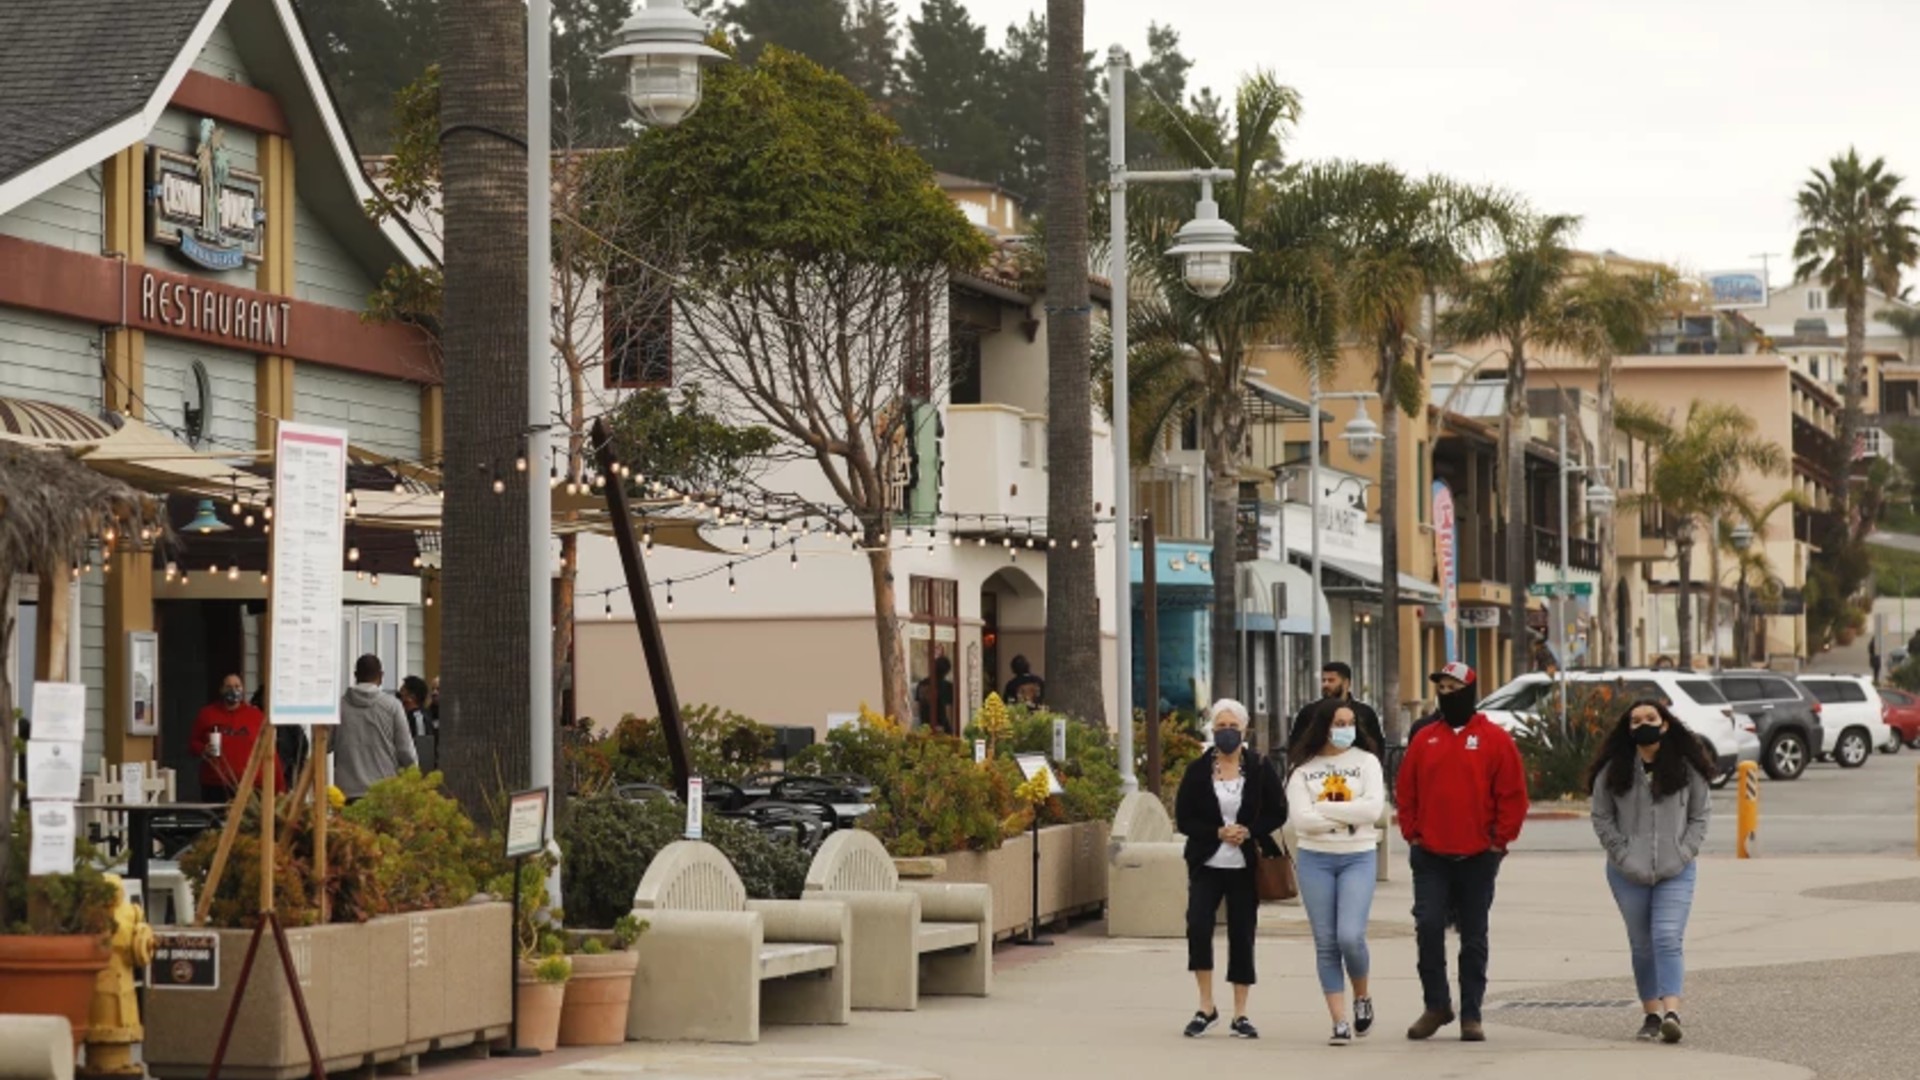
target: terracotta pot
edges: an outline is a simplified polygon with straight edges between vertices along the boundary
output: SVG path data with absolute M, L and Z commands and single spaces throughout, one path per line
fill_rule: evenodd
M 517 970 L 516 986 L 517 1034 L 519 1047 L 551 1052 L 557 1048 L 561 1013 L 567 990 L 567 983 L 543 983 L 533 977 L 531 965 L 521 964 Z
M 90 1006 L 96 978 L 109 962 L 109 954 L 98 935 L 0 935 L 0 1013 L 64 1016 L 71 1025 L 76 1050 L 87 1032 Z
M 558 1041 L 560 1046 L 598 1046 L 619 1045 L 626 1040 L 629 1002 L 639 955 L 632 951 L 615 951 L 602 954 L 577 954 L 572 956 L 573 974 L 565 989 L 565 1000 L 559 1020 Z

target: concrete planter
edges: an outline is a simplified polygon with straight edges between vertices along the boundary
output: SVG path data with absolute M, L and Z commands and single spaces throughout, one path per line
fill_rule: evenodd
M 1038 833 L 1040 848 L 1040 912 L 1043 923 L 1068 915 L 1097 912 L 1107 899 L 1107 839 L 1110 825 L 1104 821 L 1045 827 Z M 1030 831 L 1007 839 L 999 849 L 985 852 L 961 851 L 938 856 L 945 868 L 934 867 L 934 876 L 922 880 L 991 885 L 994 895 L 994 931 L 996 939 L 1011 937 L 1027 928 L 1032 904 L 1034 834 Z
M 488 903 L 345 924 L 287 930 L 290 951 L 325 1067 L 330 1072 L 389 1062 L 424 1052 L 506 1037 L 511 1019 L 510 904 Z M 207 1074 L 252 930 L 217 930 L 221 943 L 219 989 L 210 991 L 154 987 L 147 994 L 145 1057 L 149 1073 L 160 1080 L 195 1080 Z M 237 1080 L 293 1080 L 311 1073 L 300 1027 L 277 950 L 263 940 L 233 1031 L 222 1073 Z

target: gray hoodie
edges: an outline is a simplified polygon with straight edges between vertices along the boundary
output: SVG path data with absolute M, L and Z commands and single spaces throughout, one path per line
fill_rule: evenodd
M 1632 787 L 1617 797 L 1607 785 L 1610 765 L 1599 770 L 1592 792 L 1591 822 L 1613 865 L 1630 881 L 1649 886 L 1681 874 L 1697 857 L 1706 837 L 1711 811 L 1711 791 L 1706 779 L 1690 768 L 1687 789 L 1656 800 L 1647 771 L 1635 763 Z
M 334 737 L 334 783 L 348 799 L 361 798 L 373 783 L 395 776 L 405 767 L 417 764 L 417 755 L 410 728 L 399 700 L 375 687 L 355 685 L 344 694 L 341 703 L 341 723 Z

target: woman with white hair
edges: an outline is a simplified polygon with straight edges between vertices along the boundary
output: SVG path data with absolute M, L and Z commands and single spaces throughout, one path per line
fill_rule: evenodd
M 1220 698 L 1211 708 L 1212 745 L 1186 769 L 1176 797 L 1175 816 L 1178 829 L 1186 838 L 1185 855 L 1189 868 L 1189 899 L 1187 915 L 1188 965 L 1196 977 L 1200 1007 L 1183 1032 L 1188 1038 L 1203 1035 L 1220 1020 L 1213 998 L 1213 940 L 1216 913 L 1224 900 L 1227 910 L 1228 948 L 1227 981 L 1233 986 L 1234 1018 L 1228 1027 L 1237 1038 L 1259 1037 L 1246 1015 L 1248 992 L 1255 981 L 1254 945 L 1258 905 L 1253 866 L 1262 853 L 1276 857 L 1280 853 L 1271 836 L 1286 822 L 1287 802 L 1279 777 L 1269 761 L 1246 746 L 1249 713 L 1241 702 Z

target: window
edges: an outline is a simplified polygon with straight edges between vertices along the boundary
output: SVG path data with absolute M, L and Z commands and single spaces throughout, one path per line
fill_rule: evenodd
M 1880 692 L 1883 699 L 1889 705 L 1901 707 L 1906 707 L 1914 704 L 1914 698 L 1902 691 L 1887 689 L 1882 689 Z
M 1723 705 L 1727 703 L 1727 699 L 1711 681 L 1704 679 L 1684 679 L 1677 681 L 1676 687 L 1696 703 L 1703 705 Z
M 1788 680 L 1777 678 L 1762 678 L 1757 680 L 1760 691 L 1760 696 L 1763 700 L 1780 701 L 1802 701 L 1802 696 Z
M 1764 700 L 1765 696 L 1762 691 L 1759 679 L 1751 677 L 1726 677 L 1721 679 L 1719 685 L 1729 702 L 1747 702 Z
M 603 309 L 606 326 L 604 337 L 605 386 L 610 389 L 669 388 L 673 382 L 673 328 L 671 291 L 664 289 L 654 292 L 638 287 L 633 289 L 609 287 L 603 295 Z
M 1512 685 L 1497 691 L 1481 702 L 1481 708 L 1523 713 L 1532 709 L 1552 690 L 1552 684 L 1543 680 L 1535 680 Z
M 1827 309 L 1827 296 L 1824 289 L 1811 289 L 1806 293 L 1808 311 L 1823 311 Z
M 397 690 L 402 679 L 412 672 L 407 669 L 406 609 L 402 607 L 347 605 L 341 608 L 342 635 L 341 686 L 353 686 L 353 667 L 360 655 L 371 654 L 380 658 L 383 670 L 382 688 L 388 691 Z
M 1189 410 L 1181 421 L 1179 446 L 1179 450 L 1190 451 L 1200 449 L 1200 430 L 1199 415 L 1197 410 Z
M 1658 683 L 1643 679 L 1623 679 L 1620 684 L 1622 695 L 1631 700 L 1649 699 L 1671 703 L 1670 697 Z
M 1848 680 L 1802 680 L 1802 686 L 1811 692 L 1815 699 L 1823 704 L 1839 704 L 1864 703 L 1867 699 L 1864 691 L 1859 685 Z

